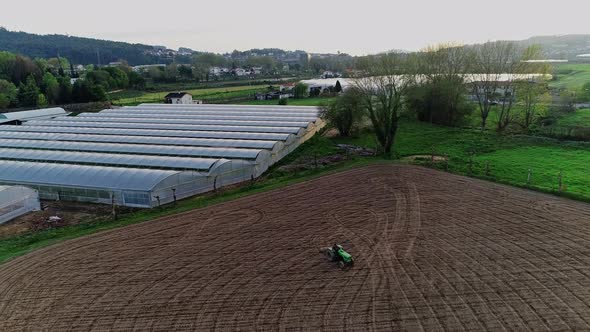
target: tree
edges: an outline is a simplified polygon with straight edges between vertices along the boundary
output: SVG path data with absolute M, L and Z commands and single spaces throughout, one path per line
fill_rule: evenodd
M 35 80 L 32 75 L 31 75 L 26 78 L 26 83 L 21 83 L 19 87 L 18 96 L 19 105 L 23 107 L 32 107 L 37 106 L 38 98 L 40 91 L 36 84 Z
M 129 81 L 129 86 L 135 89 L 141 89 L 145 88 L 146 82 L 144 78 L 138 73 L 134 71 L 131 71 L 127 73 Z
M 440 44 L 442 45 L 428 47 L 416 55 L 417 70 L 420 75 L 420 79 L 417 85 L 409 89 L 406 103 L 410 109 L 416 113 L 419 120 L 439 124 L 452 126 L 460 124 L 471 112 L 471 108 L 465 97 L 466 91 L 464 78 L 468 70 L 468 63 L 469 55 L 463 46 L 452 44 Z
M 411 87 L 408 91 L 406 99 L 406 104 L 409 110 L 416 114 L 419 121 L 427 122 L 449 126 L 457 126 L 465 122 L 466 118 L 471 114 L 472 110 L 471 104 L 465 99 L 464 83 L 463 78 L 459 76 L 453 77 L 438 76 Z
M 335 92 L 338 93 L 342 92 L 342 88 L 341 84 L 339 80 L 337 80 L 335 86 Z
M 60 89 L 58 80 L 50 73 L 46 72 L 43 76 L 41 89 L 43 93 L 44 93 L 46 97 L 46 101 L 51 104 L 55 104 L 59 102 L 59 96 L 60 92 L 59 89 Z
M 510 81 L 513 75 L 516 71 L 516 65 L 521 61 L 518 57 L 515 44 L 511 42 L 500 41 L 498 42 L 489 42 L 479 46 L 475 46 L 472 52 L 472 69 L 473 75 L 469 78 L 472 94 L 476 97 L 481 119 L 481 129 L 485 130 L 488 118 L 496 99 L 501 95 L 504 101 L 512 101 L 512 85 Z M 507 105 L 503 101 L 500 117 L 502 122 L 509 118 L 510 114 L 511 102 Z M 509 74 L 504 77 L 503 74 Z
M 222 56 L 217 54 L 211 53 L 200 53 L 202 54 L 195 55 L 193 58 L 193 64 L 198 65 L 202 65 L 208 69 L 210 67 L 217 66 L 221 67 L 227 65 L 227 60 Z
M 72 96 L 74 101 L 79 103 L 92 102 L 103 101 L 107 100 L 106 92 L 103 86 L 99 84 L 95 84 L 94 82 L 86 80 L 79 80 L 75 82 L 72 91 Z
M 56 100 L 56 104 L 66 104 L 71 102 L 72 100 L 72 85 L 69 77 L 60 77 L 58 78 L 59 88 L 59 97 L 57 101 Z
M 6 94 L 0 93 L 0 109 L 6 109 L 10 105 L 10 101 L 8 97 L 8 96 L 4 95 Z
M 293 89 L 294 93 L 294 97 L 295 99 L 299 99 L 306 98 L 308 94 L 308 85 L 307 85 L 303 83 L 297 83 L 294 87 Z
M 320 115 L 331 127 L 338 129 L 341 136 L 351 136 L 359 126 L 364 114 L 362 99 L 360 92 L 355 88 L 350 88 L 340 97 L 321 110 Z
M 528 131 L 530 127 L 535 121 L 545 107 L 550 98 L 548 90 L 547 84 L 542 82 L 522 81 L 517 83 L 518 99 L 522 108 L 521 118 L 519 123 L 522 128 Z
M 18 103 L 18 91 L 16 86 L 12 83 L 6 80 L 0 79 L 0 94 L 1 94 L 5 97 L 8 104 L 5 108 L 12 106 L 16 106 Z
M 367 112 L 377 139 L 385 154 L 390 154 L 394 143 L 403 106 L 403 101 L 415 77 L 415 65 L 410 57 L 404 54 L 394 53 L 366 57 L 365 65 L 362 69 L 364 76 L 356 78 L 353 84 L 358 89 L 363 105 Z

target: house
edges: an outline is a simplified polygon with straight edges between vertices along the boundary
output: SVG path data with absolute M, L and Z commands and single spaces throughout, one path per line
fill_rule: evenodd
M 234 75 L 239 76 L 237 77 L 244 76 L 245 76 L 249 74 L 249 72 L 242 68 L 237 68 L 233 70 Z
M 170 93 L 165 96 L 165 103 L 170 104 L 193 104 L 193 99 L 191 94 L 184 92 L 179 92 L 177 93 Z
M 263 68 L 261 67 L 252 67 L 251 69 L 251 73 L 255 75 L 260 75 L 262 72 Z

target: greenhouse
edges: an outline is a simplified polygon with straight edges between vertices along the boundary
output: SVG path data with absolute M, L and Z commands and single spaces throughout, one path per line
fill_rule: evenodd
M 220 120 L 198 119 L 181 119 L 159 118 L 117 117 L 112 117 L 102 116 L 99 112 L 98 116 L 72 117 L 67 118 L 67 121 L 96 122 L 108 122 L 131 123 L 157 123 L 168 124 L 213 125 L 242 126 L 289 127 L 293 127 L 306 128 L 313 124 L 309 121 L 262 121 L 240 120 Z
M 25 139 L 38 140 L 61 141 L 95 142 L 118 143 L 148 144 L 165 145 L 192 146 L 215 147 L 226 147 L 265 149 L 273 152 L 280 150 L 284 146 L 283 142 L 276 141 L 256 140 L 219 139 L 199 138 L 169 137 L 145 136 L 111 135 L 81 134 L 75 134 L 43 132 L 20 132 L 4 131 L 0 130 L 0 138 L 13 139 Z
M 145 136 L 173 137 L 196 138 L 229 139 L 264 140 L 272 140 L 283 141 L 287 144 L 291 144 L 296 138 L 294 134 L 271 133 L 235 132 L 199 131 L 171 130 L 135 129 L 103 128 L 83 127 L 36 126 L 28 126 L 0 126 L 0 131 L 30 132 L 53 133 L 99 134 L 104 135 L 122 135 Z
M 249 180 L 252 176 L 247 165 L 242 165 L 220 161 L 206 176 L 198 172 L 151 169 L 127 168 L 49 163 L 10 161 L 0 160 L 0 184 L 21 184 L 38 191 L 42 199 L 79 201 L 130 206 L 135 207 L 153 207 L 204 192 L 227 185 Z
M 297 127 L 269 127 L 247 126 L 235 126 L 213 125 L 197 125 L 175 124 L 145 123 L 132 123 L 110 122 L 92 122 L 78 121 L 56 120 L 50 121 L 28 121 L 25 126 L 52 126 L 75 127 L 111 128 L 144 129 L 176 130 L 199 131 L 215 131 L 238 132 L 250 132 L 273 133 L 287 133 L 299 135 L 303 134 L 304 129 Z
M 32 211 L 40 210 L 40 206 L 39 195 L 35 190 L 21 186 L 0 186 L 0 224 L 4 223 Z
M 108 113 L 81 113 L 76 116 L 79 117 L 95 117 L 97 114 L 112 117 L 141 118 L 161 118 L 165 115 L 166 119 L 196 119 L 219 120 L 233 120 L 270 121 L 301 121 L 314 122 L 319 119 L 315 115 L 303 116 L 271 116 L 249 115 L 235 115 L 213 114 L 184 114 L 177 112 L 170 112 L 166 111 L 156 112 L 143 112 L 140 110 L 135 111 L 123 111 Z
M 106 153 L 79 152 L 47 150 L 13 149 L 7 148 L 0 148 L 0 154 L 4 160 L 24 161 L 55 162 L 85 165 L 99 165 L 125 167 L 152 168 L 178 170 L 186 170 L 197 171 L 207 173 L 220 159 L 176 157 L 169 157 L 145 155 L 114 154 Z
M 19 125 L 0 125 L 0 184 L 28 186 L 38 191 L 42 199 L 72 200 L 141 207 L 152 207 L 225 186 L 255 179 L 321 129 L 323 121 L 317 117 L 318 109 L 292 107 L 281 109 L 274 107 L 215 105 L 181 108 L 169 108 L 167 104 L 147 107 L 133 107 L 82 114 L 76 117 L 60 117 L 50 120 L 31 120 Z

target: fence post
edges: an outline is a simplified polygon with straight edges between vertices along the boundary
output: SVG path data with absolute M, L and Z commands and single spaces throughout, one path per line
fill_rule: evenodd
M 115 201 L 115 196 L 113 192 L 110 193 L 111 199 L 112 210 L 111 212 L 113 220 L 117 220 L 117 215 Z
M 489 176 L 490 174 L 489 160 L 486 160 L 485 165 L 485 176 Z
M 176 189 L 174 188 L 172 188 L 173 196 L 173 203 L 175 207 L 177 203 Z
M 560 193 L 563 191 L 563 183 L 562 172 L 560 171 L 558 175 L 558 189 Z
M 434 165 L 435 159 L 435 148 L 433 144 L 431 151 L 431 157 L 430 159 L 431 165 Z
M 445 170 L 448 171 L 449 169 L 449 157 L 448 153 L 444 155 L 445 161 Z
M 470 169 L 468 169 L 470 177 L 472 174 L 473 176 L 473 153 L 470 153 L 468 163 L 468 168 Z
M 532 175 L 532 169 L 529 168 L 528 170 L 527 179 L 527 186 L 530 186 L 531 185 Z

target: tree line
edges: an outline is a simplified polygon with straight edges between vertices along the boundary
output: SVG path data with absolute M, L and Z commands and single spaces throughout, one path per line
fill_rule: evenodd
M 0 109 L 16 107 L 41 107 L 49 105 L 58 105 L 72 103 L 81 103 L 107 100 L 107 91 L 132 87 L 140 88 L 145 85 L 145 79 L 138 74 L 132 71 L 130 67 L 124 64 L 117 67 L 110 67 L 98 68 L 94 66 L 87 66 L 81 76 L 66 58 L 52 58 L 48 59 L 38 58 L 32 59 L 28 57 L 8 52 L 0 52 Z
M 343 135 L 352 135 L 368 122 L 380 145 L 388 155 L 391 151 L 402 116 L 412 116 L 421 121 L 450 126 L 463 126 L 474 112 L 478 114 L 481 130 L 489 129 L 489 118 L 492 113 L 496 116 L 495 129 L 499 132 L 510 130 L 526 131 L 541 118 L 548 99 L 548 86 L 544 75 L 550 71 L 546 63 L 534 61 L 543 58 L 539 46 L 520 47 L 512 42 L 498 41 L 475 46 L 442 45 L 414 53 L 390 53 L 356 58 L 357 76 L 351 80 L 351 86 L 337 99 L 322 111 L 322 116 Z M 530 74 L 542 74 L 537 77 Z

